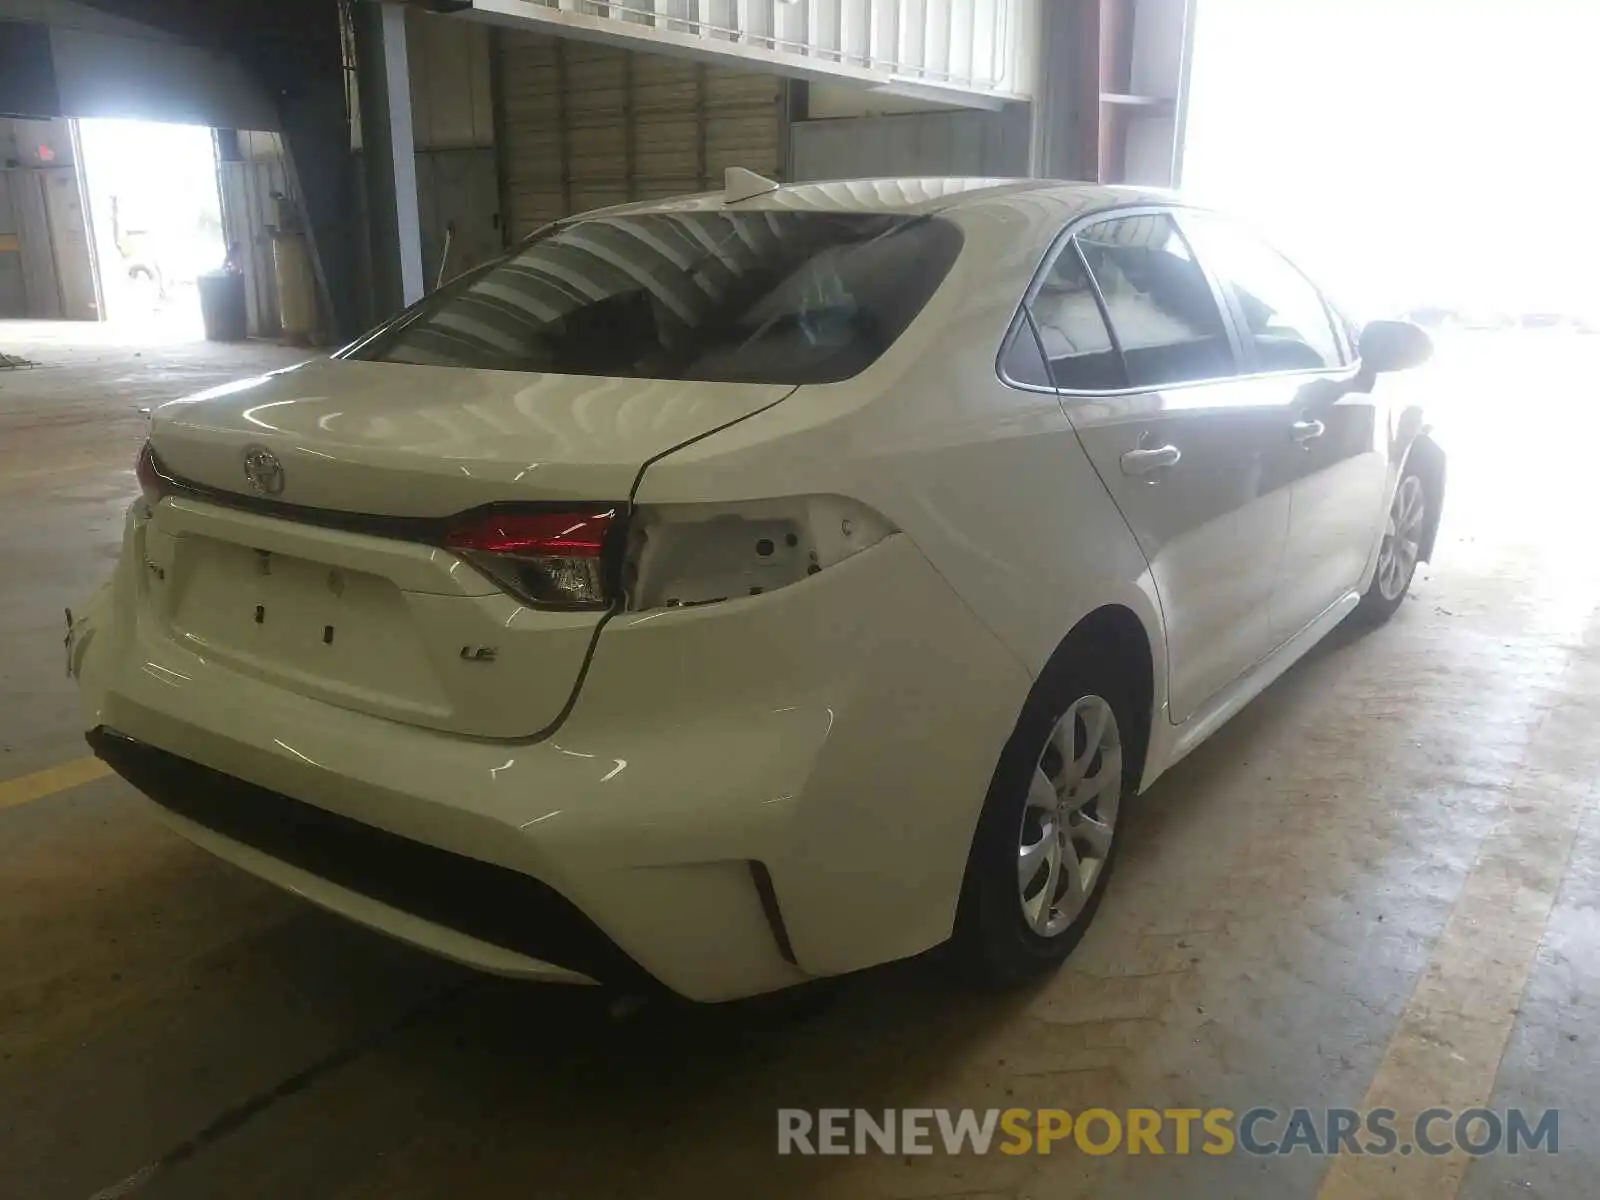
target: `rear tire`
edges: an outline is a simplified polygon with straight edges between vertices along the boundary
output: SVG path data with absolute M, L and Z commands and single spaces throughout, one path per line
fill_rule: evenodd
M 1408 460 L 1391 504 L 1373 578 L 1352 615 L 1354 621 L 1370 627 L 1384 623 L 1398 610 L 1409 590 L 1418 564 L 1422 542 L 1427 530 L 1430 510 L 1436 499 L 1423 468 Z
M 960 978 L 990 988 L 1020 986 L 1056 969 L 1078 944 L 1097 911 L 1115 861 L 1119 814 L 1137 786 L 1138 737 L 1124 676 L 1108 649 L 1085 644 L 1066 648 L 1054 658 L 1035 685 L 997 765 L 970 853 L 948 959 Z

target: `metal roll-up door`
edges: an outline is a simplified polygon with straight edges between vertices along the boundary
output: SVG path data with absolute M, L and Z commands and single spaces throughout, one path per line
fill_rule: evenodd
M 512 233 L 518 237 L 557 217 L 617 203 L 708 190 L 718 185 L 727 166 L 741 166 L 773 178 L 779 173 L 780 78 L 737 71 L 667 56 L 633 53 L 595 44 L 503 31 L 498 36 L 502 153 L 506 201 Z

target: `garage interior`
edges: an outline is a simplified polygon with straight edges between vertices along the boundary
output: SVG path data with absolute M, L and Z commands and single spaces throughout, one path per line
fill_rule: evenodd
M 1600 235 L 1588 218 L 1600 13 L 1580 0 L 1303 0 L 437 0 L 429 5 L 346 0 L 0 0 L 0 864 L 0 1196 L 53 1197 L 816 1196 L 986 1200 L 1090 1196 L 1556 1198 L 1590 1195 L 1600 1160 L 1600 818 L 1600 565 L 1592 552 L 1593 481 L 1565 455 L 1600 434 L 1588 384 L 1600 362 Z M 1340 630 L 1130 807 L 1118 878 L 1066 969 L 1032 990 L 997 997 L 960 992 L 919 959 L 864 973 L 805 1003 L 682 1007 L 483 977 L 382 939 L 234 870 L 167 832 L 85 746 L 75 690 L 62 671 L 63 619 L 111 570 L 149 407 L 332 348 L 554 219 L 604 205 L 716 189 L 731 166 L 785 181 L 912 175 L 1040 176 L 1175 186 L 1255 220 L 1369 316 L 1409 315 L 1434 331 L 1436 359 L 1403 383 L 1425 392 L 1452 469 L 1438 549 L 1394 622 L 1369 634 Z M 1560 1154 L 1411 1156 L 775 1156 L 777 1108 L 1255 1107 L 1560 1109 Z M 194 320 L 150 320 L 138 264 L 94 199 L 91 122 L 110 119 L 209 130 L 218 230 L 246 337 L 206 341 Z M 183 295 L 222 261 L 169 272 Z

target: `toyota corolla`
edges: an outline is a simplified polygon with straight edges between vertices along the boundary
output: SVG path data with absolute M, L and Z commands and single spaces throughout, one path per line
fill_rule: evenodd
M 941 947 L 976 979 L 1018 983 L 1059 964 L 1092 920 L 1117 854 L 1120 810 L 1346 617 L 1377 621 L 1395 612 L 1432 547 L 1443 500 L 1445 456 L 1390 375 L 1428 357 L 1427 336 L 1400 322 L 1355 328 L 1291 262 L 1243 228 L 1163 194 L 1054 182 L 914 179 L 780 186 L 735 171 L 725 192 L 590 213 L 554 224 L 333 356 L 156 408 L 114 577 L 69 625 L 68 650 L 93 748 L 195 843 L 326 908 L 457 961 L 511 977 L 665 987 L 700 1001 L 748 996 Z

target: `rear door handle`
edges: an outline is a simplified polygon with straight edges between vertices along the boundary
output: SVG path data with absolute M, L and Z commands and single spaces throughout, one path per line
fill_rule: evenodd
M 1151 448 L 1139 448 L 1125 452 L 1121 457 L 1120 462 L 1123 472 L 1128 475 L 1142 475 L 1156 470 L 1173 466 L 1181 460 L 1181 452 L 1177 446 L 1170 444 Z
M 1297 443 L 1304 443 L 1320 437 L 1325 433 L 1325 424 L 1319 420 L 1303 420 L 1294 422 L 1290 427 L 1291 436 Z

